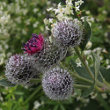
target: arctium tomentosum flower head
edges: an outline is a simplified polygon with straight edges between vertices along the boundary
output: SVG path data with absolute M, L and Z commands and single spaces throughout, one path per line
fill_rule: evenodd
M 78 20 L 77 19 L 73 20 L 69 20 L 65 19 L 65 20 L 57 22 L 52 29 L 52 33 L 54 38 L 55 38 L 56 43 L 57 43 L 64 46 L 73 46 L 73 47 L 80 44 L 82 38 L 83 32 L 83 28 L 82 23 Z
M 61 47 L 60 45 L 60 47 L 56 45 L 55 45 L 49 41 L 47 40 L 45 40 L 45 44 L 43 49 L 39 52 L 33 55 L 32 55 L 35 60 L 35 64 L 37 69 L 43 73 L 51 68 L 52 68 L 56 65 L 62 60 L 65 58 L 68 48 L 63 46 Z
M 21 84 L 23 85 L 30 81 L 30 80 L 36 73 L 36 71 L 33 67 L 33 65 L 30 60 L 31 60 L 30 58 L 22 55 L 17 54 L 12 56 L 11 56 L 8 61 L 6 65 L 6 69 L 5 74 L 8 80 L 12 83 L 17 84 Z
M 40 51 L 43 49 L 44 41 L 44 39 L 42 35 L 40 34 L 41 35 L 33 34 L 32 33 L 32 38 L 26 43 L 24 44 L 24 48 L 22 49 L 26 52 L 24 53 L 27 53 L 31 55 Z
M 57 100 L 63 100 L 68 99 L 71 95 L 73 91 L 73 80 L 69 73 L 70 72 L 66 72 L 68 71 L 63 69 L 57 68 L 52 68 L 54 69 L 50 70 L 44 74 L 42 82 L 43 89 L 45 93 L 50 99 Z

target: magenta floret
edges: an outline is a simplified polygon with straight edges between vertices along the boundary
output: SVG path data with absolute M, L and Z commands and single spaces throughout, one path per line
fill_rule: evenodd
M 32 33 L 32 38 L 26 43 L 24 44 L 24 48 L 22 49 L 26 52 L 24 53 L 27 53 L 31 55 L 40 51 L 43 49 L 44 42 L 44 38 L 43 35 L 39 34 L 41 35 L 33 34 Z

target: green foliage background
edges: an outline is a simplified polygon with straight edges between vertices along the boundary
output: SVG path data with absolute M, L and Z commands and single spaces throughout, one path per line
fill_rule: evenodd
M 27 41 L 30 37 L 32 33 L 43 33 L 45 37 L 48 37 L 48 35 L 45 31 L 44 23 L 43 21 L 46 16 L 48 18 L 50 15 L 46 11 L 46 9 L 53 6 L 54 7 L 60 2 L 65 3 L 65 0 L 0 0 L 0 17 L 6 14 L 6 19 L 8 14 L 10 16 L 7 22 L 5 23 L 1 21 L 0 24 L 0 75 L 4 75 L 5 73 L 5 64 L 8 58 L 12 55 L 16 53 L 22 53 L 22 43 Z M 20 86 L 8 87 L 10 88 L 0 86 L 0 110 L 81 110 L 110 110 L 110 93 L 97 93 L 97 94 L 93 92 L 88 98 L 80 97 L 80 90 L 74 91 L 77 94 L 70 99 L 66 101 L 58 101 L 58 102 L 50 100 L 46 97 L 42 90 L 41 86 L 41 82 L 37 81 L 37 86 L 34 87 L 30 89 Z M 102 52 L 101 54 L 104 59 L 101 63 L 102 65 L 106 67 L 108 65 L 104 62 L 106 62 L 106 58 L 110 60 L 110 1 L 108 0 L 85 0 L 85 3 L 81 8 L 86 11 L 82 13 L 84 15 L 86 15 L 91 16 L 95 18 L 94 21 L 91 26 L 92 32 L 91 41 L 93 46 L 92 46 L 91 50 L 92 50 L 97 47 L 104 48 L 105 48 L 107 52 Z M 38 105 L 39 104 L 38 103 L 40 104 L 39 108 L 34 107 Z M 66 58 L 67 62 L 68 62 L 69 58 Z M 77 57 L 75 56 L 72 58 L 74 59 Z M 87 11 L 90 11 L 89 14 Z M 106 80 L 109 80 L 110 82 L 109 78 Z

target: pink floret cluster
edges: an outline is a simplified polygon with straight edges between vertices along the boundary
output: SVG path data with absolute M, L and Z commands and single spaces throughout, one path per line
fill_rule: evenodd
M 43 35 L 39 34 L 40 35 L 34 34 L 32 34 L 32 38 L 26 43 L 24 44 L 24 48 L 22 49 L 26 52 L 24 53 L 28 53 L 30 55 L 34 54 L 42 50 L 44 45 L 44 39 Z

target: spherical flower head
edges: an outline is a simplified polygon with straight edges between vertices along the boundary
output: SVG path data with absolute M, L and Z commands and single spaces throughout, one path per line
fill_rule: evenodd
M 55 45 L 47 40 L 47 42 L 45 39 L 45 42 L 43 50 L 33 55 L 31 56 L 33 56 L 35 60 L 32 60 L 36 62 L 34 63 L 37 69 L 43 73 L 48 70 L 52 68 L 56 65 L 62 60 L 65 58 L 68 48 L 63 46 L 64 47 L 60 47 L 56 45 Z
M 26 56 L 16 54 L 16 55 L 11 56 L 8 61 L 6 65 L 6 69 L 5 74 L 8 80 L 12 83 L 17 84 L 21 84 L 23 85 L 30 81 L 30 79 L 38 72 L 33 68 L 33 64 L 31 63 L 31 59 L 28 57 L 24 57 Z
M 24 53 L 27 53 L 31 55 L 40 51 L 43 49 L 44 39 L 42 35 L 40 34 L 41 35 L 33 34 L 32 33 L 32 38 L 26 43 L 24 44 L 24 48 L 22 49 L 26 52 Z
M 74 20 L 69 20 L 65 19 L 67 20 L 60 21 L 56 23 L 52 29 L 52 33 L 54 38 L 55 38 L 56 43 L 64 46 L 73 46 L 73 47 L 80 44 L 82 38 L 83 32 L 83 27 L 81 22 L 76 19 Z
M 50 99 L 57 100 L 63 100 L 68 99 L 71 95 L 73 91 L 73 80 L 69 73 L 68 74 L 67 70 L 65 70 L 58 68 L 53 68 L 53 69 L 45 73 L 43 77 L 42 83 L 43 89 L 45 93 Z

